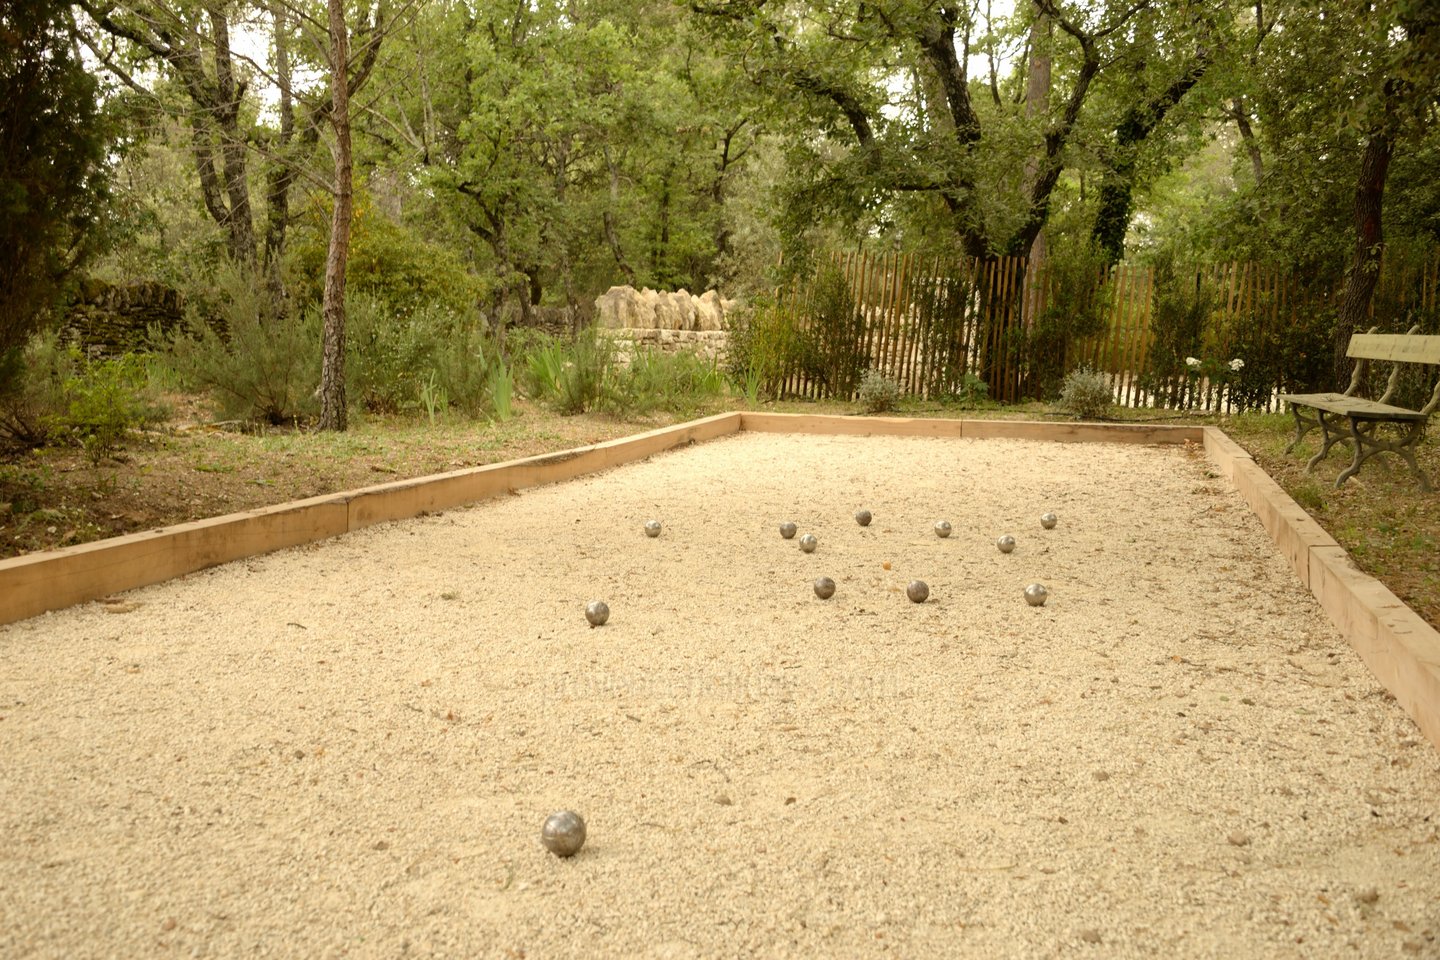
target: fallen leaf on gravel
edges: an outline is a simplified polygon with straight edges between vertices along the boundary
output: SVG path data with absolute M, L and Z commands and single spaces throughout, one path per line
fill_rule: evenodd
M 1250 838 L 1244 833 L 1236 831 L 1229 834 L 1227 839 L 1230 844 L 1237 846 L 1247 846 L 1250 842 Z
M 122 614 L 132 612 L 139 609 L 143 604 L 135 602 L 121 602 L 107 601 L 104 608 L 107 613 L 116 614 Z

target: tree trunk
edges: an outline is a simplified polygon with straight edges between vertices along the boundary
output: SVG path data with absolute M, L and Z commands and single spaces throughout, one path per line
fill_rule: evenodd
M 1351 362 L 1346 355 L 1351 335 L 1366 324 L 1374 291 L 1378 283 L 1383 251 L 1383 192 L 1395 141 L 1387 129 L 1372 135 L 1362 155 L 1353 211 L 1355 244 L 1339 303 L 1334 344 L 1334 380 L 1341 383 L 1349 377 Z
M 353 202 L 351 130 L 349 112 L 348 31 L 343 0 L 328 0 L 332 74 L 332 104 L 331 119 L 335 133 L 335 199 L 322 299 L 323 341 L 320 429 L 342 431 L 347 428 L 347 416 L 344 363 L 345 357 L 345 302 L 346 274 Z
M 1048 115 L 1052 78 L 1052 59 L 1050 54 L 1051 20 L 1040 10 L 1031 26 L 1030 45 L 1033 54 L 1030 61 L 1027 79 L 1025 115 L 1030 120 Z M 1026 329 L 1032 328 L 1043 305 L 1044 293 L 1039 284 L 1044 281 L 1048 258 L 1048 240 L 1043 228 L 1036 234 L 1027 252 L 1025 296 L 1022 306 L 1022 323 Z M 1025 193 L 1031 193 L 1039 172 L 1039 162 L 1033 157 L 1027 160 L 1025 174 Z
M 1125 240 L 1133 211 L 1133 193 L 1140 148 L 1169 112 L 1202 78 L 1210 63 L 1208 49 L 1202 48 L 1191 62 L 1184 74 L 1150 100 L 1132 104 L 1115 128 L 1115 142 L 1109 162 L 1103 170 L 1099 195 L 1099 206 L 1092 231 L 1092 239 L 1102 252 L 1108 263 L 1116 263 L 1124 257 Z
M 605 212 L 602 218 L 605 225 L 605 242 L 610 245 L 610 252 L 615 258 L 615 264 L 625 276 L 625 282 L 635 287 L 635 270 L 625 258 L 625 251 L 620 245 L 620 232 L 615 229 L 615 208 L 620 202 L 620 167 L 610 155 L 610 147 L 605 147 L 605 165 L 610 171 L 610 201 L 605 207 Z
M 272 7 L 274 38 L 274 70 L 279 93 L 278 105 L 280 126 L 275 156 L 267 178 L 267 219 L 264 246 L 264 261 L 268 279 L 277 293 L 282 293 L 279 268 L 289 221 L 289 191 L 296 177 L 294 164 L 289 152 L 294 136 L 294 111 L 291 77 L 287 13 L 284 4 L 277 2 Z
M 209 10 L 214 48 L 215 80 L 218 101 L 214 112 L 220 128 L 220 152 L 224 182 L 229 205 L 227 221 L 233 257 L 252 266 L 256 256 L 254 224 L 250 205 L 247 173 L 247 144 L 239 126 L 239 117 L 244 94 L 244 84 L 236 84 L 229 38 L 229 25 L 226 16 L 216 8 Z

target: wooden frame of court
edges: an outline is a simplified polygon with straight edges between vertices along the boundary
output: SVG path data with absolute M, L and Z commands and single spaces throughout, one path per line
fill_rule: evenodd
M 1282 553 L 1345 638 L 1431 742 L 1440 749 L 1440 634 L 1377 580 L 1357 569 L 1344 549 L 1239 446 L 1217 427 L 872 417 L 733 412 L 571 450 L 346 491 L 0 561 L 0 623 L 13 622 L 254 555 L 323 540 L 380 522 L 405 519 L 577 477 L 650 457 L 661 452 L 744 431 L 951 438 L 1007 438 L 1049 441 L 1153 444 L 1198 443 L 1247 502 Z

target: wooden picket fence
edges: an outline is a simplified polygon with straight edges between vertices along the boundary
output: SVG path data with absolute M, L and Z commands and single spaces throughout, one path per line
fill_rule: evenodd
M 1066 371 L 1083 366 L 1107 375 L 1119 404 L 1226 411 L 1241 406 L 1277 409 L 1276 392 L 1297 388 L 1330 389 L 1329 344 L 1312 351 L 1310 383 L 1295 370 L 1298 330 L 1330 309 L 1338 292 L 1332 284 L 1307 286 L 1285 270 L 1262 264 L 1237 262 L 1186 269 L 1182 282 L 1207 291 L 1210 303 L 1201 337 L 1207 370 L 1222 372 L 1214 378 L 1175 366 L 1176 358 L 1157 356 L 1154 322 L 1156 267 L 1123 263 L 1095 275 L 1093 289 L 1081 290 L 1077 296 L 1098 298 L 1103 316 L 1098 335 L 1055 343 L 1034 338 L 1035 321 L 1060 295 L 1044 271 L 1028 271 L 1024 258 L 1004 257 L 987 260 L 927 258 L 911 254 L 854 252 L 832 256 L 821 268 L 842 275 L 855 314 L 839 331 L 825 328 L 814 279 L 777 291 L 777 311 L 811 334 L 818 360 L 796 360 L 773 387 L 789 397 L 851 399 L 859 382 L 824 376 L 825 357 L 844 352 L 831 341 L 846 338 L 848 355 L 897 382 L 907 396 L 936 398 L 963 388 L 967 377 L 983 380 L 992 399 L 1013 403 L 1041 392 L 1038 370 Z M 1392 329 L 1417 308 L 1435 313 L 1440 297 L 1440 254 L 1384 269 L 1371 311 L 1384 329 Z M 1224 374 L 1233 359 L 1245 361 L 1245 397 L 1237 395 L 1239 373 Z

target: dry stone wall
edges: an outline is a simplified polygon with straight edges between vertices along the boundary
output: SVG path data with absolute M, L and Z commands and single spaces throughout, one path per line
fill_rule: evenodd
M 90 355 L 109 356 L 146 349 L 147 328 L 155 324 L 166 334 L 180 325 L 184 315 L 184 297 L 177 291 L 160 283 L 148 282 L 114 285 L 91 279 L 81 282 L 73 303 L 68 307 L 62 327 L 62 335 Z
M 623 357 L 627 358 L 638 348 L 658 349 L 664 352 L 690 351 L 705 359 L 723 362 L 728 348 L 727 313 L 735 308 L 735 301 L 722 299 L 717 291 L 711 290 L 697 296 L 683 289 L 671 292 L 657 291 L 646 288 L 638 291 L 629 286 L 614 286 L 595 300 L 597 323 L 602 333 L 616 342 Z

